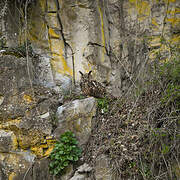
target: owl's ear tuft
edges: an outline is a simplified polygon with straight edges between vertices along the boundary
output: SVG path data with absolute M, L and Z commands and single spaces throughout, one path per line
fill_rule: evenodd
M 88 76 L 93 72 L 91 71 L 89 71 Z
M 83 76 L 84 75 L 80 70 L 79 73 Z

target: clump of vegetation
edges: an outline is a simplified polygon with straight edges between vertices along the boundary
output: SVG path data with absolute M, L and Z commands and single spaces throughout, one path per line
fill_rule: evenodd
M 71 163 L 78 161 L 81 154 L 81 149 L 77 146 L 78 142 L 76 138 L 75 137 L 74 133 L 70 132 L 72 131 L 68 131 L 66 132 L 60 136 L 60 140 L 56 143 L 54 148 L 52 152 L 49 157 L 51 161 L 49 165 L 50 171 L 53 175 L 60 175 L 65 172 L 66 167 Z
M 101 113 L 105 113 L 108 112 L 109 104 L 108 100 L 105 98 L 98 98 L 97 100 L 98 108 L 100 109 Z

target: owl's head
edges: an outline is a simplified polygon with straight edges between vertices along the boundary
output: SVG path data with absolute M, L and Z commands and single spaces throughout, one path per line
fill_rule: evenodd
M 83 74 L 80 70 L 79 72 L 81 75 L 81 82 L 84 82 L 92 80 L 92 74 L 91 76 L 92 71 L 88 71 L 90 72 Z

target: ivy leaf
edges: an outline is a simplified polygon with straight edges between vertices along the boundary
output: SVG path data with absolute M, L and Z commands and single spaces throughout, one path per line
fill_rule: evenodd
M 65 153 L 63 151 L 59 151 L 60 156 L 61 155 Z
M 78 159 L 78 156 L 76 156 L 72 159 L 75 161 L 78 161 L 79 157 Z
M 73 157 L 71 156 L 67 156 L 67 159 L 71 161 L 73 160 Z

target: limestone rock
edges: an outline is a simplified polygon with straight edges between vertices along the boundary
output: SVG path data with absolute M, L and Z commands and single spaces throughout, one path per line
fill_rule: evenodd
M 81 165 L 77 170 L 74 175 L 70 180 L 91 180 L 91 177 L 90 179 L 89 174 L 90 174 L 92 170 L 92 166 L 91 168 L 88 164 L 84 163 L 86 164 Z
M 39 157 L 46 156 L 49 154 L 53 147 L 53 142 L 47 139 L 51 134 L 52 130 L 52 124 L 51 120 L 52 116 L 56 111 L 59 104 L 59 95 L 53 90 L 49 88 L 38 85 L 33 85 L 34 75 L 32 72 L 33 66 L 31 59 L 29 58 L 28 66 L 25 58 L 17 58 L 14 56 L 7 55 L 0 57 L 1 64 L 0 69 L 0 98 L 3 97 L 3 101 L 0 101 L 0 126 L 1 134 L 0 151 L 6 152 L 10 151 L 14 151 L 16 146 L 21 150 L 25 150 L 29 149 Z
M 0 105 L 3 103 L 4 99 L 4 98 L 1 94 L 0 96 Z
M 4 167 L 0 162 L 0 180 L 4 180 L 8 179 L 6 174 L 4 173 L 6 172 L 3 172 Z
M 113 180 L 113 175 L 112 170 L 110 166 L 110 161 L 107 157 L 106 155 L 102 154 L 103 155 L 99 155 L 96 160 L 96 164 L 94 168 L 95 170 L 95 176 L 96 180 L 102 180 L 100 179 L 109 180 Z
M 87 179 L 86 176 L 87 175 L 82 174 L 75 173 L 75 175 L 69 180 L 89 180 L 91 179 Z
M 66 168 L 65 172 L 66 170 L 65 174 L 63 174 L 60 178 L 62 180 L 68 180 L 72 177 L 73 173 L 73 165 L 71 164 Z M 59 178 L 58 178 L 55 180 L 59 180 Z
M 92 171 L 92 167 L 91 167 L 86 163 L 82 165 L 78 168 L 77 172 L 81 174 L 82 173 L 88 173 Z
M 69 130 L 74 132 L 79 141 L 81 145 L 87 142 L 89 136 L 91 132 L 92 121 L 92 117 L 95 116 L 96 110 L 96 102 L 95 98 L 91 97 L 89 98 L 84 99 L 80 100 L 76 100 L 59 107 L 57 111 L 57 116 L 58 122 L 57 127 L 54 133 L 57 138 L 59 138 L 60 134 L 64 132 Z
M 46 159 L 38 160 L 33 164 L 33 166 L 27 175 L 26 180 L 42 180 L 40 179 L 45 180 L 51 180 L 53 179 L 49 172 L 49 166 L 48 168 L 49 163 L 48 159 L 44 158 Z
M 15 150 L 16 150 L 17 146 L 18 146 L 17 139 L 15 135 L 12 131 L 8 131 L 0 130 L 0 152 L 9 152 Z
M 18 152 L 16 153 L 0 153 L 0 164 L 4 164 L 4 166 L 0 170 L 2 173 L 3 174 L 8 175 L 8 179 L 18 180 L 23 179 L 24 176 L 28 170 L 32 165 L 34 163 L 35 157 L 35 156 L 28 152 Z M 5 180 L 7 179 L 2 179 Z

